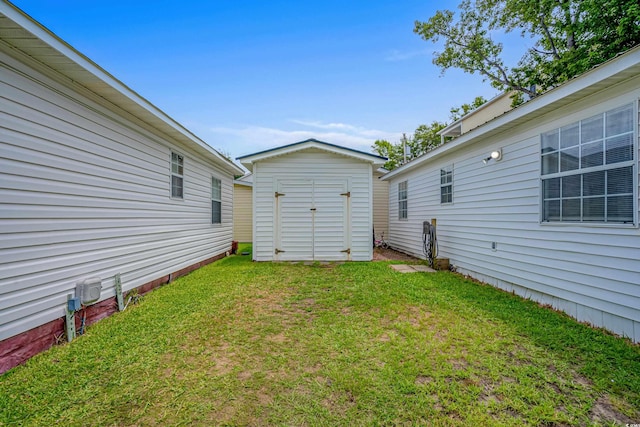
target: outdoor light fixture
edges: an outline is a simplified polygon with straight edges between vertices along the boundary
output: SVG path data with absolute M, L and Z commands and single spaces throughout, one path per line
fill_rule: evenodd
M 483 163 L 486 164 L 491 160 L 499 161 L 502 157 L 502 152 L 500 148 L 499 150 L 495 150 L 491 152 L 491 153 L 487 158 L 483 159 Z

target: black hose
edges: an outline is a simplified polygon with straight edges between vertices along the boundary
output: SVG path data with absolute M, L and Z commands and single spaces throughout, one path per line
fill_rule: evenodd
M 434 268 L 434 263 L 437 256 L 438 248 L 435 226 L 429 224 L 426 228 L 428 230 L 423 231 L 423 251 L 428 261 L 431 268 Z

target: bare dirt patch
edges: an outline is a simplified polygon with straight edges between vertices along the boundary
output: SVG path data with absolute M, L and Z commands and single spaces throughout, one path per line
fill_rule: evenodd
M 334 413 L 340 414 L 344 415 L 347 411 L 351 407 L 355 406 L 356 402 L 356 398 L 354 394 L 349 390 L 345 390 L 341 391 L 337 390 L 331 393 L 327 398 L 322 401 L 322 405 L 329 410 Z
M 351 315 L 352 311 L 353 310 L 349 307 L 344 307 L 340 309 L 340 311 L 343 316 L 347 316 Z
M 288 312 L 284 318 L 283 324 L 288 324 L 292 322 L 295 317 L 299 321 L 310 323 L 314 321 L 317 316 L 314 312 L 319 309 L 314 298 L 307 298 L 302 300 L 291 303 L 288 309 Z
M 478 399 L 482 402 L 488 405 L 489 404 L 498 402 L 502 400 L 502 398 L 495 394 L 493 384 L 487 381 L 483 380 L 482 379 L 481 383 L 483 390 Z
M 398 321 L 403 322 L 407 322 L 412 326 L 416 328 L 420 327 L 424 325 L 428 325 L 432 323 L 431 319 L 432 313 L 419 306 L 407 306 L 406 311 L 398 316 Z
M 394 260 L 403 261 L 422 261 L 417 258 L 399 251 L 392 249 L 374 248 L 373 259 L 375 261 L 396 261 Z
M 253 372 L 251 371 L 243 371 L 239 373 L 238 374 L 237 376 L 239 380 L 244 381 L 248 380 L 249 379 L 253 376 Z
M 218 376 L 223 376 L 229 374 L 234 368 L 237 364 L 235 358 L 235 354 L 229 350 L 229 345 L 225 343 L 221 347 L 216 350 L 211 358 L 212 364 L 209 370 L 210 374 Z
M 257 396 L 258 402 L 261 406 L 266 406 L 272 403 L 273 403 L 273 398 L 269 393 L 269 391 L 264 388 L 262 388 L 257 392 Z
M 386 333 L 383 333 L 378 339 L 378 341 L 383 342 L 387 342 L 391 341 L 391 337 Z
M 416 378 L 415 383 L 417 385 L 424 385 L 433 382 L 433 380 L 431 377 L 420 375 L 419 374 Z
M 282 301 L 288 296 L 282 293 L 277 293 L 272 291 L 256 290 L 254 296 L 257 303 L 253 305 L 261 312 L 280 312 L 284 310 L 282 305 Z
M 595 403 L 590 413 L 592 421 L 603 422 L 610 422 L 612 421 L 623 425 L 637 422 L 637 420 L 633 420 L 622 413 L 613 406 L 608 396 L 602 395 Z
M 284 343 L 288 340 L 284 333 L 285 332 L 282 332 L 277 334 L 268 336 L 266 339 L 269 341 L 280 344 Z
M 455 370 L 462 370 L 466 369 L 469 365 L 467 361 L 463 359 L 453 359 L 455 360 L 450 360 L 450 362 L 452 366 Z

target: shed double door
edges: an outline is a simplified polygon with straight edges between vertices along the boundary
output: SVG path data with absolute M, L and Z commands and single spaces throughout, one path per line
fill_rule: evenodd
M 313 180 L 300 180 L 296 181 L 278 181 L 276 196 L 276 238 L 275 259 L 284 261 L 291 260 L 312 260 L 325 261 L 346 260 L 350 259 L 349 237 L 350 197 L 347 181 Z

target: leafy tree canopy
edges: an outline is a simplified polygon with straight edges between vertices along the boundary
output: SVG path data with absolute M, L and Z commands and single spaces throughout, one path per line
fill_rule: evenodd
M 515 90 L 532 97 L 590 69 L 595 66 L 640 43 L 640 0 L 475 0 L 463 0 L 457 11 L 441 10 L 424 22 L 416 21 L 414 31 L 424 39 L 433 42 L 444 41 L 443 49 L 435 54 L 433 61 L 443 72 L 450 68 L 458 68 L 469 73 L 479 73 L 496 88 L 504 91 Z M 523 55 L 516 67 L 508 68 L 501 57 L 503 46 L 492 39 L 491 34 L 496 31 L 509 32 L 518 31 L 523 38 L 531 39 L 531 46 Z
M 389 170 L 392 170 L 438 146 L 441 142 L 441 137 L 436 133 L 446 126 L 447 124 L 435 121 L 428 125 L 420 125 L 410 137 L 404 134 L 397 143 L 392 143 L 386 140 L 376 140 L 372 146 L 371 149 L 380 155 L 389 158 L 383 167 Z
M 403 155 L 402 150 L 402 144 L 394 144 L 386 140 L 376 140 L 372 146 L 371 149 L 379 155 L 385 157 L 389 160 L 382 166 L 388 170 L 392 170 L 396 168 L 402 164 Z
M 438 132 L 447 126 L 447 123 L 433 121 L 430 125 L 421 124 L 415 131 L 413 135 L 409 136 L 403 134 L 402 138 L 395 144 L 385 140 L 376 140 L 372 146 L 372 150 L 380 155 L 389 158 L 384 167 L 390 171 L 409 161 L 441 145 L 442 140 Z M 457 120 L 468 113 L 487 102 L 487 100 L 480 96 L 475 98 L 471 103 L 451 108 L 450 112 L 451 114 L 450 118 L 452 122 Z M 405 155 L 405 146 L 406 148 L 406 158 Z
M 450 118 L 452 122 L 454 122 L 482 105 L 488 101 L 482 96 L 478 96 L 470 103 L 465 103 L 458 107 L 454 107 L 450 109 Z
M 457 11 L 441 10 L 424 22 L 416 21 L 414 31 L 428 42 L 444 41 L 442 50 L 435 53 L 433 61 L 444 72 L 450 68 L 457 68 L 472 74 L 479 73 L 496 88 L 503 91 L 515 91 L 514 104 L 522 102 L 524 94 L 533 97 L 608 60 L 640 43 L 640 0 L 462 0 Z M 389 159 L 385 167 L 391 171 L 405 161 L 405 145 L 407 162 L 442 144 L 438 133 L 447 124 L 434 121 L 429 125 L 420 125 L 410 137 L 405 136 L 396 144 L 380 139 L 371 148 Z M 490 37 L 497 32 L 519 32 L 521 37 L 530 40 L 531 46 L 523 54 L 517 65 L 511 68 L 507 67 L 502 58 L 503 46 Z M 478 96 L 472 103 L 452 108 L 450 118 L 454 122 L 487 101 Z

